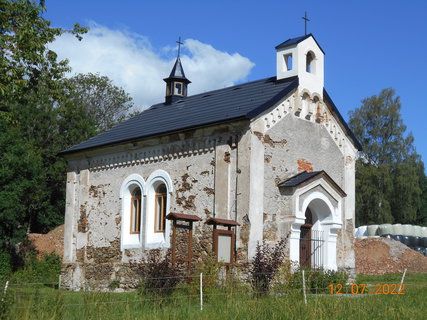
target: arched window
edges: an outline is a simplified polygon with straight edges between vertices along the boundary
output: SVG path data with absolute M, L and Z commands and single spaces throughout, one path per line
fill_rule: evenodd
M 170 198 L 173 191 L 173 186 L 172 181 L 168 173 L 164 170 L 158 169 L 151 173 L 146 183 L 146 204 L 144 217 L 145 225 L 147 226 L 143 233 L 145 237 L 145 248 L 151 249 L 158 248 L 166 248 L 170 246 L 170 232 L 171 226 L 166 217 L 170 212 Z
M 167 189 L 164 183 L 158 185 L 155 191 L 155 232 L 164 232 L 165 230 L 165 219 L 166 215 L 167 199 Z
M 315 57 L 313 52 L 309 51 L 306 56 L 306 72 L 310 73 L 314 73 L 315 71 L 314 65 L 314 61 Z
M 140 232 L 141 220 L 141 189 L 138 187 L 134 187 L 136 188 L 132 191 L 131 198 L 131 203 L 130 224 L 130 233 L 133 234 L 139 234 Z
M 179 82 L 175 82 L 174 87 L 174 94 L 179 95 L 183 95 L 183 84 Z
M 143 243 L 142 238 L 142 233 L 144 213 L 144 206 L 145 182 L 141 176 L 137 174 L 130 174 L 123 182 L 120 190 L 121 206 L 121 249 L 138 248 L 142 247 Z

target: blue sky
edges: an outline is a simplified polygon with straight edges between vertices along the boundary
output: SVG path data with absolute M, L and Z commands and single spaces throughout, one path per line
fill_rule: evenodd
M 384 88 L 393 87 L 401 98 L 403 120 L 414 136 L 417 150 L 427 162 L 427 143 L 426 139 L 427 101 L 424 95 L 427 91 L 427 1 L 416 0 L 406 1 L 288 1 L 284 0 L 244 1 L 188 1 L 84 0 L 60 1 L 46 0 L 47 10 L 45 17 L 51 21 L 53 26 L 70 29 L 75 22 L 91 27 L 91 31 L 80 44 L 73 39 L 65 37 L 51 46 L 63 57 L 68 57 L 75 72 L 99 72 L 108 76 L 131 93 L 138 105 L 147 105 L 164 100 L 164 84 L 161 79 L 168 75 L 176 55 L 176 39 L 181 36 L 185 44 L 182 52 L 184 69 L 188 78 L 193 81 L 189 88 L 190 94 L 275 75 L 275 46 L 289 38 L 304 34 L 304 24 L 301 18 L 307 10 L 310 20 L 307 31 L 313 33 L 325 52 L 325 86 L 344 118 L 348 120 L 348 111 L 360 106 L 361 99 L 378 93 Z

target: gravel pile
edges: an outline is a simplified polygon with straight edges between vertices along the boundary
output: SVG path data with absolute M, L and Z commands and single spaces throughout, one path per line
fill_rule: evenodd
M 32 243 L 38 252 L 38 257 L 41 258 L 46 254 L 49 254 L 53 252 L 57 254 L 62 257 L 63 255 L 63 251 L 64 229 L 64 224 L 50 231 L 49 233 L 45 234 L 29 233 L 28 238 Z
M 357 273 L 368 274 L 402 273 L 406 267 L 410 273 L 427 273 L 427 257 L 415 251 L 398 241 L 392 239 L 382 238 L 368 238 L 364 239 L 355 239 L 355 246 L 356 268 Z

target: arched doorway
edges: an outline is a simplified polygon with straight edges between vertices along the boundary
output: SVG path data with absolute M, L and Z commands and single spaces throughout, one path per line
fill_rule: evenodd
M 344 215 L 343 208 L 343 200 L 346 194 L 323 170 L 319 172 L 303 172 L 287 180 L 278 186 L 283 190 L 284 200 L 289 204 L 292 209 L 291 214 L 287 216 L 290 222 L 289 255 L 290 260 L 308 268 L 323 268 L 327 270 L 337 270 L 337 238 L 338 232 L 342 227 L 342 220 Z
M 305 223 L 301 226 L 300 241 L 300 265 L 304 267 L 311 268 L 312 266 L 311 260 L 312 252 L 312 243 L 311 245 L 312 237 L 313 218 L 310 208 L 307 208 L 305 214 Z
M 323 200 L 319 199 L 313 199 L 305 211 L 305 223 L 300 228 L 300 250 L 299 254 L 300 260 L 300 265 L 307 268 L 311 268 L 315 269 L 322 268 L 327 265 L 326 249 L 326 244 L 329 239 L 329 233 L 324 234 L 324 230 L 329 230 L 328 222 L 332 214 L 331 210 Z

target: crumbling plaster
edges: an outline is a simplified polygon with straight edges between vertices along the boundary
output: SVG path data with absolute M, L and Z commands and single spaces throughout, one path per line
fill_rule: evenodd
M 354 162 L 356 150 L 322 101 L 318 101 L 316 116 L 308 117 L 301 112 L 302 108 L 301 94 L 296 90 L 251 122 L 243 121 L 121 144 L 75 154 L 68 157 L 67 193 L 65 223 L 64 266 L 64 277 L 70 287 L 78 287 L 83 280 L 93 278 L 96 273 L 94 267 L 86 268 L 95 263 L 99 264 L 98 269 L 107 273 L 100 278 L 113 279 L 132 275 L 131 264 L 140 261 L 147 247 L 120 249 L 121 217 L 120 189 L 124 180 L 132 174 L 138 174 L 146 181 L 155 170 L 163 170 L 171 176 L 174 191 L 170 194 L 170 212 L 196 214 L 204 220 L 194 224 L 193 259 L 196 263 L 211 253 L 212 227 L 203 223 L 210 217 L 214 217 L 236 220 L 241 226 L 237 228 L 236 241 L 237 263 L 244 262 L 253 257 L 257 243 L 263 240 L 274 242 L 288 233 L 295 220 L 294 206 L 291 196 L 277 187 L 278 183 L 296 174 L 303 168 L 326 171 L 339 186 L 352 196 L 344 200 L 344 208 L 341 212 L 344 221 L 343 230 L 338 234 L 337 257 L 338 265 L 350 268 L 355 265 L 350 231 L 354 221 Z M 184 246 L 179 239 L 178 245 Z

